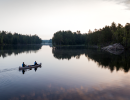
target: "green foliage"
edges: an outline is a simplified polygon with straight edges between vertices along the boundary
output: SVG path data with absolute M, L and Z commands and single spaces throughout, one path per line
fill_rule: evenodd
M 130 46 L 130 23 L 127 23 L 124 28 L 121 24 L 118 24 L 118 27 L 114 22 L 110 25 L 112 26 L 106 26 L 101 29 L 97 30 L 96 28 L 94 32 L 93 33 L 90 29 L 87 34 L 81 34 L 80 31 L 75 32 L 67 31 L 59 31 L 55 33 L 54 34 L 53 38 L 52 39 L 52 43 L 56 45 L 79 45 L 83 44 L 90 45 L 100 45 L 100 46 L 104 45 L 108 45 L 112 43 L 120 43 L 127 48 L 129 48 Z
M 77 45 L 84 44 L 85 43 L 86 35 L 85 34 L 81 34 L 80 31 L 75 32 L 73 33 L 70 31 L 59 31 L 55 33 L 52 39 L 52 43 L 56 45 Z
M 1 38 L 1 44 L 3 44 L 3 35 Z
M 0 44 L 38 44 L 42 43 L 42 40 L 36 35 L 31 35 L 33 36 L 29 35 L 31 36 L 27 35 L 24 35 L 16 33 L 12 34 L 11 32 L 2 31 L 1 33 L 0 31 Z
M 86 43 L 92 45 L 101 45 L 105 43 L 110 43 L 112 39 L 112 32 L 109 26 L 105 26 L 103 29 L 97 30 L 94 32 L 87 34 L 87 36 Z

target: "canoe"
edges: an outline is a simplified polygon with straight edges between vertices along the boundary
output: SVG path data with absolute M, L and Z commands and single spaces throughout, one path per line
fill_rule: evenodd
M 26 69 L 36 68 L 41 66 L 41 62 L 40 64 L 34 65 L 30 65 L 23 67 L 19 66 L 19 70 Z

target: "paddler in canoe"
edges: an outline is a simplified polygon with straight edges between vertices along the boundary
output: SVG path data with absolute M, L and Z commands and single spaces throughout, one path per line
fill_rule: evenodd
M 34 65 L 28 65 L 28 67 L 29 67 L 33 66 L 38 65 L 36 61 L 35 60 Z
M 38 65 L 36 61 L 35 60 L 34 65 Z
M 25 65 L 23 61 L 22 67 L 31 67 L 26 65 Z
M 25 67 L 26 66 L 23 61 L 22 67 Z
M 34 65 L 28 65 L 28 67 L 29 67 L 33 66 L 38 65 L 36 61 L 35 60 Z
M 37 64 L 36 60 L 34 63 L 34 65 L 25 65 L 23 61 L 22 66 L 21 68 L 19 65 L 19 70 L 26 69 L 35 68 L 36 67 L 40 67 L 41 66 L 41 62 L 40 64 Z

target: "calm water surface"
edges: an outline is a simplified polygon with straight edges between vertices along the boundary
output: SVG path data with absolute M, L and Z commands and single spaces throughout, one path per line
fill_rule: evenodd
M 48 45 L 32 45 L 30 46 L 10 46 L 0 47 L 0 100 L 130 100 L 130 71 L 129 73 L 130 65 L 130 54 L 125 52 L 119 55 L 116 55 L 101 51 L 97 50 L 87 49 L 80 47 L 67 47 L 69 48 L 61 47 L 52 47 Z M 39 63 L 42 63 L 42 67 L 40 68 L 30 70 L 20 71 L 18 69 L 19 66 L 21 66 L 23 61 L 27 64 L 33 64 L 35 60 Z

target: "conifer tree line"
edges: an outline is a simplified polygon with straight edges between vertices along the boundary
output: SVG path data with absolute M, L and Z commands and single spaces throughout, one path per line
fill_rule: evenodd
M 12 34 L 11 32 L 1 31 L 0 32 L 0 44 L 38 44 L 42 43 L 42 40 L 36 35 L 24 35 L 16 33 Z
M 79 45 L 83 44 L 90 45 L 106 45 L 114 43 L 120 43 L 124 46 L 126 47 L 130 47 L 130 23 L 128 23 L 124 26 L 120 24 L 116 25 L 117 24 L 113 22 L 111 25 L 112 26 L 106 26 L 101 29 L 97 30 L 96 28 L 93 32 L 90 30 L 87 32 L 89 33 L 81 34 L 80 31 L 75 32 L 67 31 L 59 31 L 55 33 L 54 34 L 53 38 L 52 39 L 52 43 L 55 45 Z

